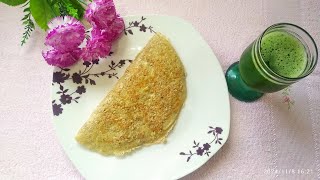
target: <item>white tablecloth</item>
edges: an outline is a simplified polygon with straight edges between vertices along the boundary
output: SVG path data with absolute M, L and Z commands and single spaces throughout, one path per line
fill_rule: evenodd
M 320 179 L 320 71 L 318 67 L 313 74 L 285 91 L 267 95 L 257 102 L 253 103 L 244 103 L 237 101 L 231 97 L 231 127 L 229 139 L 219 152 L 201 168 L 183 179 L 272 179 L 276 177 L 283 179 Z M 0 41 L 1 45 L 0 56 L 0 179 L 83 179 L 64 152 L 58 141 L 53 128 L 50 95 L 52 68 L 45 63 L 41 55 L 45 33 L 38 29 L 33 33 L 31 38 L 25 46 L 20 47 L 20 41 L 23 31 L 20 20 L 23 16 L 22 8 L 12 8 L 0 3 Z M 191 22 L 209 44 L 217 56 L 224 70 L 232 63 L 237 60 L 248 44 L 252 41 L 268 26 L 277 22 L 290 22 L 304 27 L 315 39 L 320 46 L 320 1 L 316 0 L 248 0 L 244 1 L 232 0 L 137 0 L 133 1 L 117 0 L 118 11 L 123 15 L 136 14 L 163 14 L 181 17 Z

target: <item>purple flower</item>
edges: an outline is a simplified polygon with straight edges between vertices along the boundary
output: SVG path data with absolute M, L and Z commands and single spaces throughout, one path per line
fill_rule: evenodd
M 109 35 L 111 40 L 112 41 L 113 41 L 119 38 L 119 37 L 123 31 L 125 27 L 123 18 L 118 15 L 117 16 L 113 22 L 113 23 L 110 28 L 111 31 Z
M 74 50 L 78 48 L 78 47 L 83 41 L 85 37 L 85 29 L 83 25 L 77 20 L 74 18 L 70 16 L 66 16 L 62 17 L 57 17 L 52 20 L 48 25 L 50 29 L 46 38 L 45 43 L 47 45 L 52 47 L 57 50 L 61 52 L 69 52 Z
M 66 104 L 70 104 L 72 99 L 72 97 L 70 95 L 66 94 L 62 94 L 60 98 L 61 103 L 65 105 Z
M 92 61 L 93 64 L 97 64 L 98 66 L 99 62 L 99 59 L 96 59 Z
M 61 104 L 57 105 L 59 104 L 54 103 L 52 106 L 53 112 L 54 115 L 57 116 L 61 114 L 62 114 L 63 109 L 61 108 Z
M 221 129 L 223 128 L 217 127 L 216 126 L 215 130 L 217 134 L 221 134 L 223 130 Z
M 82 83 L 82 79 L 81 75 L 77 73 L 73 73 L 72 78 L 73 82 L 77 84 L 81 84 Z
M 211 145 L 210 147 L 210 144 L 206 143 L 204 144 L 203 145 L 203 150 L 207 150 L 206 151 L 210 149 Z
M 139 23 L 136 21 L 133 23 L 134 27 L 138 27 Z
M 58 84 L 63 83 L 64 83 L 67 78 L 68 80 L 68 76 L 65 75 L 67 74 L 60 72 L 54 72 L 53 75 L 53 82 L 56 83 L 60 83 Z
M 93 2 L 89 4 L 85 14 L 85 18 L 89 21 L 91 25 L 100 29 L 107 29 L 113 22 L 116 17 L 117 14 L 116 13 L 115 4 L 114 6 L 113 0 L 94 0 Z
M 111 42 L 110 42 L 100 33 L 101 34 L 95 33 L 97 34 L 92 34 L 92 38 L 87 41 L 86 47 L 82 49 L 82 51 L 81 58 L 85 61 L 92 61 L 99 58 L 103 58 L 109 55 L 109 53 L 111 49 Z
M 44 52 L 42 52 L 42 54 L 44 58 L 49 65 L 52 65 L 62 67 L 67 67 L 72 65 L 78 61 L 80 57 L 81 53 L 81 52 L 80 48 L 78 48 L 74 50 L 69 52 L 62 52 L 58 50 L 54 49 Z
M 78 61 L 80 57 L 81 53 L 79 46 L 83 41 L 85 37 L 85 29 L 83 25 L 79 21 L 74 18 L 69 16 L 59 17 L 53 19 L 48 25 L 50 29 L 46 38 L 45 43 L 47 46 L 51 46 L 53 49 L 47 51 L 42 53 L 43 56 L 47 63 L 54 66 L 67 67 L 72 65 Z
M 88 61 L 84 61 L 83 64 L 84 65 L 87 67 L 89 67 L 91 64 L 92 63 Z
M 124 28 L 124 22 L 122 18 L 116 13 L 116 10 L 114 5 L 113 0 L 95 0 L 89 4 L 85 14 L 86 19 L 90 22 L 94 29 L 91 32 L 91 39 L 88 40 L 81 56 L 84 61 L 92 61 L 96 59 L 103 58 L 109 55 L 111 48 L 111 43 L 117 39 L 121 34 Z
M 146 32 L 147 27 L 143 24 L 140 26 L 140 31 Z
M 86 88 L 83 86 L 78 86 L 76 91 L 78 94 L 82 94 L 86 92 Z
M 200 146 L 196 151 L 198 153 L 196 154 L 202 156 L 204 151 Z
M 112 42 L 119 38 L 119 37 L 123 31 L 125 26 L 124 27 L 124 23 L 123 18 L 122 18 L 119 16 L 117 16 L 109 27 L 110 28 L 102 29 L 96 27 L 95 26 L 91 32 L 92 36 L 92 38 L 101 37 L 102 37 L 107 40 L 107 41 Z
M 119 67 L 123 67 L 121 66 L 125 65 L 125 60 L 120 60 L 118 64 L 119 64 Z

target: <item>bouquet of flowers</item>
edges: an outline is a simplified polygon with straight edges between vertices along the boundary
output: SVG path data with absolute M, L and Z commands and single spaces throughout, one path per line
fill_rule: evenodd
M 121 34 L 124 28 L 124 22 L 121 16 L 117 14 L 113 0 L 94 0 L 87 5 L 85 1 L 79 0 L 0 0 L 0 1 L 8 5 L 15 6 L 22 5 L 24 8 L 25 15 L 22 19 L 25 31 L 22 38 L 21 45 L 25 44 L 35 27 L 34 20 L 38 26 L 47 32 L 47 36 L 44 43 L 49 48 L 41 53 L 42 54 L 47 63 L 54 66 L 67 67 L 72 65 L 81 59 L 85 61 L 92 61 L 96 59 L 106 57 L 110 52 L 112 44 Z M 92 26 L 91 35 L 89 35 L 84 26 L 79 20 L 84 17 Z

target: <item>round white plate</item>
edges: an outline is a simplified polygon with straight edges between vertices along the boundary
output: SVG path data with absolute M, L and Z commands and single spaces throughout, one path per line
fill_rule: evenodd
M 177 179 L 186 175 L 200 167 L 218 151 L 226 141 L 229 133 L 230 119 L 229 98 L 224 75 L 217 58 L 198 32 L 190 24 L 183 20 L 175 17 L 151 15 L 153 16 L 130 16 L 125 18 L 126 29 L 121 38 L 114 44 L 109 57 L 87 64 L 81 62 L 67 69 L 55 68 L 53 73 L 52 94 L 53 120 L 60 141 L 66 153 L 83 176 L 87 179 L 125 179 L 136 180 L 147 179 Z M 168 137 L 167 143 L 140 148 L 133 153 L 124 157 L 104 156 L 86 149 L 77 144 L 74 138 L 76 134 L 102 99 L 122 75 L 130 62 L 145 45 L 155 32 L 160 32 L 169 38 L 179 55 L 185 67 L 187 74 L 187 98 L 176 125 Z

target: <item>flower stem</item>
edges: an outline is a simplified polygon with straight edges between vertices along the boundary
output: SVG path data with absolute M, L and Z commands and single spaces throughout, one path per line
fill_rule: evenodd
M 84 72 L 79 75 L 83 75 L 89 72 L 92 68 L 94 64 L 92 64 L 90 68 L 86 71 L 84 71 L 88 68 L 86 66 L 85 70 L 83 71 Z
M 211 144 L 218 138 L 218 134 L 216 134 L 215 137 L 209 144 Z

